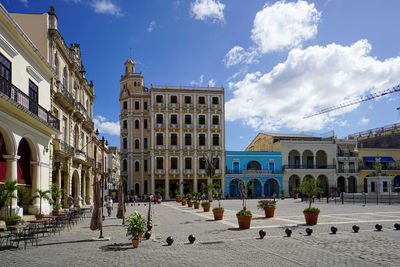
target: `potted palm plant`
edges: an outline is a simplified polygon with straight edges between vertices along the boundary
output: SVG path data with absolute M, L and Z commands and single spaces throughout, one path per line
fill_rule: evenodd
M 220 193 L 215 189 L 213 189 L 214 197 L 217 198 L 218 202 L 218 207 L 213 208 L 214 220 L 221 220 L 223 219 L 224 209 L 225 208 L 221 207 L 220 198 Z M 218 186 L 216 184 L 214 188 Z
M 318 182 L 313 178 L 307 178 L 309 179 L 304 179 L 304 181 L 300 184 L 299 189 L 299 191 L 303 194 L 308 197 L 309 205 L 309 207 L 304 209 L 303 212 L 305 219 L 307 225 L 313 225 L 317 224 L 318 220 L 318 216 L 320 211 L 319 209 L 315 207 L 311 207 L 313 198 L 317 195 L 322 192 L 322 189 L 318 186 Z
M 139 213 L 136 210 L 135 212 L 125 219 L 125 224 L 127 228 L 127 231 L 126 236 L 129 236 L 129 240 L 132 240 L 132 245 L 136 248 L 138 248 L 141 238 L 141 237 L 146 230 L 146 221 L 144 217 Z
M 155 190 L 155 196 L 157 200 L 157 203 L 160 204 L 161 202 L 161 197 L 164 191 L 164 189 L 160 187 L 156 189 Z
M 268 218 L 274 217 L 274 213 L 276 206 L 276 201 L 272 200 L 259 200 L 258 203 L 258 208 L 263 209 L 265 213 L 265 217 Z
M 238 220 L 239 228 L 242 229 L 249 229 L 251 224 L 252 214 L 250 210 L 247 210 L 246 204 L 246 200 L 248 189 L 248 185 L 247 187 L 243 180 L 239 180 L 239 188 L 240 196 L 242 200 L 242 210 L 238 211 L 236 215 Z
M 193 205 L 192 200 L 192 196 L 193 198 L 192 194 L 189 193 L 187 194 L 186 195 L 188 207 L 192 207 Z
M 194 199 L 193 203 L 194 209 L 199 209 L 200 203 L 199 198 L 200 200 L 201 194 L 202 193 L 196 192 L 193 193 Z
M 34 199 L 39 198 L 40 203 L 39 208 L 39 214 L 36 214 L 36 219 L 38 219 L 38 220 L 43 218 L 44 214 L 42 214 L 42 200 L 44 199 L 49 201 L 49 203 L 52 203 L 52 200 L 50 196 L 48 195 L 52 192 L 49 190 L 45 190 L 36 189 L 35 191 L 36 195 L 32 197 L 31 202 L 32 203 Z
M 63 194 L 64 194 L 64 190 L 62 187 L 59 191 L 58 186 L 58 185 L 54 183 L 51 188 L 51 194 L 54 205 L 53 203 L 53 215 L 58 215 L 61 208 L 60 199 Z
M 203 206 L 203 211 L 205 212 L 209 212 L 210 208 L 210 202 L 208 201 L 205 201 L 201 202 L 201 204 L 202 208 Z
M 280 191 L 281 195 L 281 199 L 284 200 L 285 198 L 285 190 L 283 189 Z
M 17 184 L 17 181 L 4 180 L 4 185 L 0 188 L 1 192 L 0 197 L 0 202 L 4 203 L 6 206 L 8 202 L 8 207 L 9 215 L 4 217 L 3 219 L 5 220 L 7 226 L 19 224 L 21 217 L 19 216 L 12 216 L 12 200 L 17 198 L 18 197 L 14 195 L 15 190 L 24 195 L 26 191 L 25 187 Z
M 181 198 L 181 202 L 182 206 L 185 206 L 186 204 L 186 199 L 184 195 L 182 195 Z

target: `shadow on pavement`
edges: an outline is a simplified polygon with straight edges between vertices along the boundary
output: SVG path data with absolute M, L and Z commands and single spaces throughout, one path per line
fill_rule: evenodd
M 44 243 L 38 244 L 38 246 L 42 246 L 57 245 L 63 244 L 78 243 L 91 242 L 95 242 L 95 240 L 89 239 L 86 239 L 82 240 L 78 240 L 68 241 L 58 242 L 48 243 Z
M 114 243 L 112 244 L 100 247 L 101 250 L 106 251 L 123 251 L 127 250 L 134 249 L 132 243 Z

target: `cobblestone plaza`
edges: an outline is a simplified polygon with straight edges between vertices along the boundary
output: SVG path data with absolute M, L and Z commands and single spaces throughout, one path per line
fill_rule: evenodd
M 138 249 L 134 249 L 125 234 L 125 230 L 121 220 L 115 218 L 116 205 L 112 217 L 105 219 L 103 230 L 106 237 L 111 237 L 111 241 L 93 241 L 92 237 L 97 237 L 99 233 L 89 230 L 90 218 L 85 218 L 70 230 L 65 230 L 59 235 L 41 238 L 38 247 L 28 245 L 27 249 L 14 249 L 0 251 L 3 266 L 162 266 L 269 266 L 278 264 L 282 266 L 397 266 L 400 258 L 397 254 L 400 244 L 400 231 L 393 230 L 393 224 L 400 221 L 400 209 L 398 205 L 369 205 L 316 202 L 315 206 L 321 209 L 319 224 L 312 227 L 314 231 L 310 237 L 305 234 L 305 226 L 302 211 L 306 204 L 298 200 L 287 199 L 278 201 L 275 217 L 267 220 L 256 207 L 256 200 L 247 200 L 247 206 L 253 213 L 252 226 L 250 230 L 238 230 L 235 214 L 241 207 L 241 200 L 225 200 L 221 203 L 225 208 L 224 221 L 214 221 L 212 214 L 184 206 L 175 202 L 165 202 L 160 205 L 152 206 L 153 228 L 150 240 L 144 240 Z M 136 210 L 147 216 L 148 204 L 142 204 L 134 206 L 128 205 L 127 215 Z M 262 228 L 268 233 L 265 239 L 259 239 L 258 232 Z M 172 236 L 176 241 L 169 247 L 165 241 L 167 236 Z M 189 244 L 187 237 L 193 233 L 196 237 L 195 244 Z M 284 231 L 287 226 L 293 230 L 292 237 L 286 237 Z M 360 225 L 360 233 L 353 233 L 351 229 L 353 224 Z M 377 223 L 383 224 L 383 231 L 377 232 L 373 226 Z M 330 228 L 333 224 L 339 229 L 336 235 L 330 234 Z M 213 201 L 213 207 L 218 204 Z

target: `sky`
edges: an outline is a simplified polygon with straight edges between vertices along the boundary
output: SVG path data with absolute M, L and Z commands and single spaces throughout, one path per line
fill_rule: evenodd
M 400 83 L 400 43 L 398 11 L 400 7 L 400 0 L 321 0 L 315 1 L 205 0 L 0 0 L 3 5 L 9 12 L 24 13 L 45 13 L 54 5 L 58 20 L 58 28 L 66 43 L 80 43 L 87 80 L 93 80 L 95 87 L 94 124 L 113 146 L 119 146 L 119 106 L 120 78 L 124 71 L 124 63 L 131 55 L 136 64 L 136 72 L 142 72 L 147 88 L 152 83 L 158 85 L 174 85 L 223 86 L 225 90 L 226 150 L 244 150 L 259 132 L 302 133 L 324 136 L 334 131 L 335 136 L 342 138 L 350 134 L 399 122 L 400 96 L 396 93 L 324 114 L 305 119 L 305 115 L 375 92 L 391 88 Z

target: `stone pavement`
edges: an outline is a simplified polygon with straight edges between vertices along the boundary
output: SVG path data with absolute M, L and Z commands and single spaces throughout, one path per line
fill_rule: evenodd
M 176 266 L 268 266 L 272 265 L 291 266 L 400 266 L 400 258 L 397 254 L 400 247 L 400 231 L 393 231 L 393 224 L 400 221 L 400 205 L 366 205 L 354 204 L 315 203 L 321 210 L 321 224 L 312 227 L 315 232 L 310 236 L 306 236 L 302 211 L 306 204 L 296 200 L 287 199 L 278 203 L 274 219 L 267 219 L 262 216 L 263 211 L 256 209 L 256 200 L 247 200 L 247 207 L 255 214 L 252 223 L 253 228 L 248 230 L 238 230 L 235 212 L 241 209 L 241 202 L 237 200 L 222 200 L 225 210 L 224 221 L 213 221 L 212 212 L 205 213 L 201 210 L 185 207 L 175 202 L 168 202 L 153 207 L 153 228 L 151 240 L 144 240 L 138 249 L 134 249 L 126 236 L 122 221 L 115 218 L 116 205 L 112 216 L 104 221 L 104 236 L 111 236 L 111 241 L 92 241 L 92 237 L 97 237 L 99 232 L 89 230 L 90 218 L 84 219 L 69 231 L 65 230 L 59 235 L 46 237 L 41 240 L 38 247 L 28 245 L 26 250 L 20 249 L 4 250 L 0 251 L 0 266 Z M 131 213 L 136 209 L 147 217 L 148 204 L 138 206 L 127 206 L 127 214 Z M 362 228 L 358 234 L 352 233 L 351 228 L 355 221 Z M 285 237 L 284 230 L 289 225 L 293 231 L 292 238 Z M 258 238 L 258 232 L 262 227 L 268 234 L 263 240 Z M 194 234 L 197 238 L 195 244 L 189 244 L 187 238 L 189 234 Z M 339 229 L 336 235 L 329 234 L 330 225 L 336 225 Z M 170 235 L 176 239 L 172 246 L 167 246 L 165 240 Z M 374 226 L 377 221 L 385 227 L 381 232 L 374 231 Z M 213 202 L 213 206 L 217 206 L 217 202 Z

